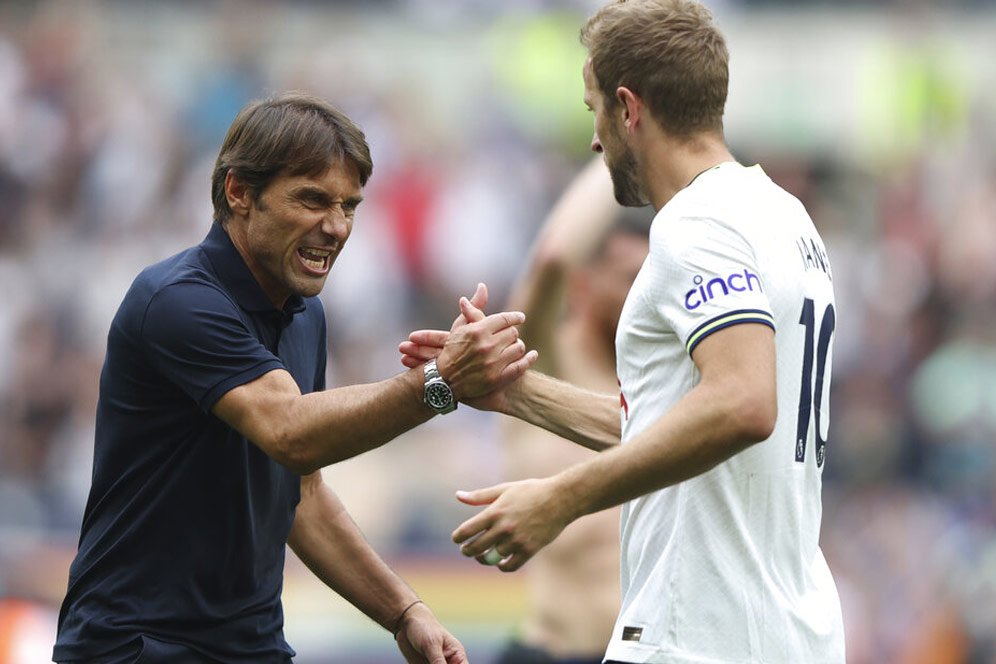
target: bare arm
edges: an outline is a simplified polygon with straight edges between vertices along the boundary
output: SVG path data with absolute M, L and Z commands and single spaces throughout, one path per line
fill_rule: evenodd
M 543 428 L 593 450 L 600 451 L 618 444 L 620 435 L 619 406 L 618 397 L 596 393 L 536 372 L 526 372 L 519 380 L 508 382 L 499 389 L 468 400 L 468 404 L 476 408 L 504 413 Z M 414 361 L 433 357 L 453 333 L 439 330 L 420 330 L 411 333 L 408 341 L 401 344 L 400 349 L 407 360 Z M 462 318 L 469 321 L 482 321 L 485 314 L 464 298 L 460 302 Z M 453 329 L 459 329 L 459 318 Z
M 393 631 L 397 619 L 406 606 L 419 598 L 415 592 L 382 560 L 365 539 L 336 494 L 323 482 L 320 471 L 301 477 L 301 500 L 297 508 L 288 544 L 295 553 L 321 581 L 387 630 Z
M 590 391 L 540 373 L 529 371 L 515 385 L 508 387 L 503 406 L 494 406 L 507 414 L 561 436 L 595 451 L 601 451 L 618 446 L 620 437 L 619 397 Z
M 604 509 L 702 474 L 750 446 L 769 437 L 775 425 L 776 410 L 774 333 L 768 326 L 744 323 L 713 334 L 696 348 L 694 358 L 702 376 L 700 383 L 652 426 L 604 459 L 596 458 L 586 470 L 568 469 L 559 480 L 567 491 L 577 493 L 583 484 L 594 480 L 594 485 L 574 507 L 582 514 Z
M 432 417 L 434 413 L 422 403 L 422 381 L 418 370 L 411 370 L 390 379 L 376 383 L 344 387 L 302 395 L 297 385 L 289 373 L 282 369 L 272 371 L 225 394 L 215 405 L 213 412 L 278 462 L 303 475 L 377 447 Z
M 349 515 L 338 497 L 323 481 L 318 471 L 301 478 L 301 496 L 288 542 L 294 552 L 320 580 L 388 631 L 398 634 L 399 646 L 409 661 L 424 661 L 412 654 L 421 655 L 427 661 L 442 661 L 431 657 L 443 656 L 446 662 L 454 664 L 467 662 L 463 646 L 440 625 L 428 607 L 418 602 L 418 596 L 373 550 Z
M 692 356 L 702 376 L 698 385 L 650 427 L 621 447 L 613 449 L 546 479 L 506 484 L 460 495 L 462 502 L 490 506 L 462 524 L 452 535 L 466 556 L 477 556 L 493 546 L 506 557 L 499 565 L 504 572 L 517 569 L 561 532 L 566 525 L 582 515 L 598 511 L 697 476 L 771 434 L 776 419 L 775 355 L 773 331 L 764 325 L 742 324 L 718 331 L 700 343 Z
M 422 402 L 423 376 L 421 369 L 413 369 L 386 380 L 371 384 L 350 386 L 303 395 L 288 372 L 275 370 L 229 391 L 214 406 L 213 413 L 258 446 L 272 458 L 296 472 L 307 474 L 327 465 L 377 447 L 430 418 L 434 413 Z M 522 322 L 524 316 L 518 312 L 496 314 L 462 326 L 450 334 L 439 356 L 439 372 L 449 383 L 457 399 L 471 398 L 504 385 L 520 376 L 535 359 L 535 353 L 527 354 L 514 326 Z

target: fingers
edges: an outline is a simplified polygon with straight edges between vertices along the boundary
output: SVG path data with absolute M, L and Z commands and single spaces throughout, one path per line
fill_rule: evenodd
M 465 298 L 461 298 L 461 308 L 465 310 L 463 316 L 469 316 L 470 323 L 480 323 L 484 331 L 493 334 L 521 324 L 525 321 L 525 314 L 521 312 L 502 312 L 486 316 L 469 301 Z M 408 341 L 416 345 L 440 348 L 444 346 L 452 331 L 426 329 L 413 331 L 409 335 Z
M 524 312 L 513 311 L 511 312 L 500 312 L 486 317 L 483 320 L 484 330 L 495 333 L 501 330 L 512 326 L 521 325 L 526 319 Z
M 446 664 L 446 659 L 443 653 L 441 644 L 433 643 L 421 653 L 429 664 Z
M 485 316 L 484 312 L 465 297 L 461 297 L 459 301 L 459 307 L 464 318 L 470 323 L 478 322 L 485 319 Z
M 408 341 L 416 345 L 429 347 L 442 348 L 450 335 L 450 331 L 440 330 L 426 330 L 424 329 L 411 332 Z
M 404 356 L 412 358 L 419 361 L 419 363 L 427 361 L 436 357 L 440 354 L 442 347 L 438 347 L 433 345 L 423 345 L 408 341 L 399 343 L 398 349 Z
M 483 283 L 478 283 L 477 287 L 474 294 L 470 299 L 470 303 L 477 309 L 483 312 L 486 308 L 488 300 L 488 291 L 486 285 Z
M 447 656 L 446 664 L 469 664 L 469 660 L 461 644 L 458 650 L 452 652 Z
M 461 544 L 480 534 L 486 530 L 489 522 L 488 517 L 485 512 L 481 512 L 465 521 L 453 531 L 451 536 L 454 543 Z M 488 547 L 483 547 L 478 551 L 474 551 L 469 555 L 481 555 Z M 461 553 L 468 555 L 467 551 L 461 546 Z
M 475 506 L 485 505 L 494 502 L 504 491 L 508 487 L 508 482 L 494 486 L 471 491 L 467 491 L 457 490 L 456 495 L 457 499 L 465 504 Z
M 503 384 L 507 382 L 505 376 L 507 372 L 508 366 L 522 359 L 526 354 L 526 350 L 525 343 L 520 339 L 516 339 L 498 354 L 498 365 L 503 367 L 499 376 L 499 383 Z M 513 373 L 513 379 L 518 376 Z
M 527 372 L 538 359 L 538 352 L 535 350 L 530 350 L 519 359 L 508 363 L 502 371 L 500 375 L 501 384 L 506 384 L 518 379 Z M 520 349 L 524 350 L 524 343 Z M 519 343 L 522 343 L 520 339 Z
M 494 545 L 498 536 L 489 530 L 493 525 L 493 517 L 489 510 L 485 509 L 462 523 L 452 534 L 453 541 L 457 544 L 462 544 L 461 553 L 469 557 L 481 555 Z M 467 504 L 476 505 L 483 505 L 491 503 L 498 498 L 506 485 L 497 486 L 472 492 L 457 492 L 458 499 Z
M 503 349 L 500 354 L 510 350 L 510 349 L 518 347 L 519 335 L 518 328 L 514 326 L 510 326 L 499 330 L 492 334 L 493 347 Z M 522 343 L 520 356 L 525 353 L 525 347 Z M 513 358 L 518 359 L 518 356 Z

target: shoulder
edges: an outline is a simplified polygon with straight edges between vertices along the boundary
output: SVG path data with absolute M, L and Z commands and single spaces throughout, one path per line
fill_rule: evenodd
M 177 283 L 199 283 L 209 286 L 221 286 L 210 267 L 199 246 L 195 246 L 169 257 L 142 270 L 135 278 L 126 296 L 132 299 L 149 299 L 163 289 Z
M 220 313 L 225 311 L 238 309 L 233 297 L 213 273 L 201 254 L 199 247 L 193 247 L 144 269 L 135 279 L 124 298 L 119 314 L 141 327 L 150 316 L 155 316 L 161 324 L 182 324 L 183 320 L 199 311 Z
M 722 210 L 708 204 L 695 201 L 683 201 L 681 205 L 662 208 L 651 227 L 650 236 L 650 254 L 659 258 L 678 258 L 690 252 L 713 251 L 725 246 L 734 245 L 741 245 L 746 241 L 744 224 Z

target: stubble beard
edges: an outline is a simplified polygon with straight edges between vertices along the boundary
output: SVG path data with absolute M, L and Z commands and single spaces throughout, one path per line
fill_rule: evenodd
M 606 160 L 613 186 L 615 198 L 620 205 L 627 207 L 643 207 L 649 203 L 641 190 L 636 178 L 637 164 L 634 154 L 629 149 L 624 149 L 618 160 L 614 161 Z

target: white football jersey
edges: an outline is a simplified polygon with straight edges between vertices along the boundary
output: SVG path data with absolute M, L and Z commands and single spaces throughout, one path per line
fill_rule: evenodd
M 713 332 L 740 323 L 766 324 L 775 330 L 778 414 L 773 435 L 697 477 L 631 501 L 622 507 L 622 608 L 605 658 L 629 662 L 801 664 L 844 663 L 844 639 L 839 597 L 818 543 L 821 520 L 821 479 L 828 429 L 832 344 L 836 325 L 831 267 L 822 241 L 802 204 L 771 181 L 761 169 L 728 162 L 702 173 L 658 212 L 650 230 L 650 252 L 625 302 L 616 339 L 622 410 L 622 444 L 658 420 L 698 383 L 700 376 L 690 356 L 696 345 Z

